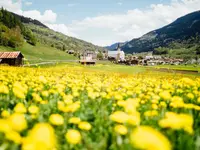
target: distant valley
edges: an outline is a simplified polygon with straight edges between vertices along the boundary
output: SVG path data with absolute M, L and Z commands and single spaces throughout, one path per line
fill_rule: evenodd
M 197 11 L 190 14 L 184 16 L 178 19 L 172 23 L 164 27 L 150 32 L 146 34 L 139 38 L 134 39 L 126 43 L 122 44 L 122 50 L 127 53 L 142 52 L 153 51 L 157 48 L 162 47 L 169 47 L 170 45 L 171 44 L 175 42 L 180 43 L 187 41 L 186 43 L 192 44 L 191 43 L 192 40 L 200 35 L 200 11 Z M 115 44 L 107 48 L 112 48 L 116 46 Z M 195 42 L 199 42 L 197 41 L 195 40 Z

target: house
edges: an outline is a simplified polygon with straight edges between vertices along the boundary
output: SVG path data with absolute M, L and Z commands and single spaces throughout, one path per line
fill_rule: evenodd
M 17 51 L 19 52 L 0 52 L 0 64 L 7 64 L 11 66 L 22 66 L 23 64 L 23 59 L 24 57 L 21 52 Z
M 117 49 L 116 49 L 113 51 L 108 51 L 108 59 L 111 60 L 116 59 L 114 60 L 123 61 L 125 60 L 125 55 L 124 51 L 121 51 L 119 44 L 118 45 Z
M 96 64 L 97 54 L 95 51 L 86 50 L 84 51 L 83 52 L 80 57 L 80 61 L 78 61 L 82 64 Z
M 74 54 L 76 52 L 73 50 L 68 50 L 67 53 L 70 54 Z

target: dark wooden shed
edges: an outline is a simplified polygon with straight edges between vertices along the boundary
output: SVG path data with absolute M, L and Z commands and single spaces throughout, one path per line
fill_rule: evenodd
M 0 64 L 7 64 L 11 66 L 22 66 L 23 64 L 23 59 L 24 57 L 21 52 L 17 51 L 19 52 L 0 52 Z

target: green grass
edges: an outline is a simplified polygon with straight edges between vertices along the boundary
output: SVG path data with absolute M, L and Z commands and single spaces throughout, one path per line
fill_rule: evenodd
M 113 64 L 107 61 L 101 61 L 97 62 L 97 65 L 92 66 L 88 66 L 80 65 L 79 63 L 75 62 L 60 63 L 52 65 L 43 65 L 39 67 L 46 68 L 55 68 L 70 69 L 71 67 L 76 68 L 80 71 L 94 71 L 112 73 L 117 73 L 130 75 L 145 74 L 150 76 L 148 77 L 155 76 L 165 76 L 176 77 L 178 74 L 180 78 L 182 75 L 183 77 L 187 76 L 188 77 L 193 77 L 195 78 L 200 76 L 200 74 L 191 74 L 186 72 L 184 73 L 179 73 L 172 70 L 170 72 L 170 70 L 166 72 L 164 71 L 160 71 L 156 69 L 151 67 L 141 66 L 131 66 L 119 65 Z
M 178 70 L 194 71 L 200 71 L 200 65 L 176 65 L 178 66 L 174 65 L 161 65 L 157 66 L 152 66 L 150 67 L 156 68 L 160 69 L 158 68 L 164 68 Z
M 56 61 L 62 61 L 73 60 L 77 59 L 77 58 L 62 51 L 58 50 L 54 48 L 39 44 L 39 42 L 36 46 L 32 46 L 26 43 L 24 43 L 24 45 L 22 47 L 14 49 L 8 47 L 4 47 L 0 46 L 0 51 L 21 51 L 22 53 L 25 57 L 31 63 L 47 62 Z
M 145 72 L 148 69 L 142 66 L 132 66 L 118 65 L 111 63 L 108 61 L 98 61 L 96 65 L 82 65 L 77 62 L 73 62 L 59 63 L 51 65 L 42 65 L 39 67 L 45 68 L 49 68 L 53 67 L 58 68 L 63 68 L 74 67 L 82 70 L 89 71 L 107 72 L 120 73 L 129 74 L 133 74 Z
M 144 67 L 140 66 L 126 66 L 122 65 L 110 64 L 98 64 L 94 66 L 85 66 L 84 65 L 85 69 L 89 69 L 93 70 L 102 71 L 112 72 L 119 73 L 125 73 L 132 74 L 144 72 L 146 69 Z

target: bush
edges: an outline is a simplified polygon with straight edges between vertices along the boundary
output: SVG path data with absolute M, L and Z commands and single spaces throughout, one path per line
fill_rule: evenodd
M 27 41 L 27 43 L 31 44 L 31 45 L 35 46 L 37 42 L 36 38 L 32 32 L 32 31 L 27 28 L 25 28 L 24 36 Z
M 103 55 L 100 51 L 97 55 L 97 59 L 102 60 L 103 60 Z

